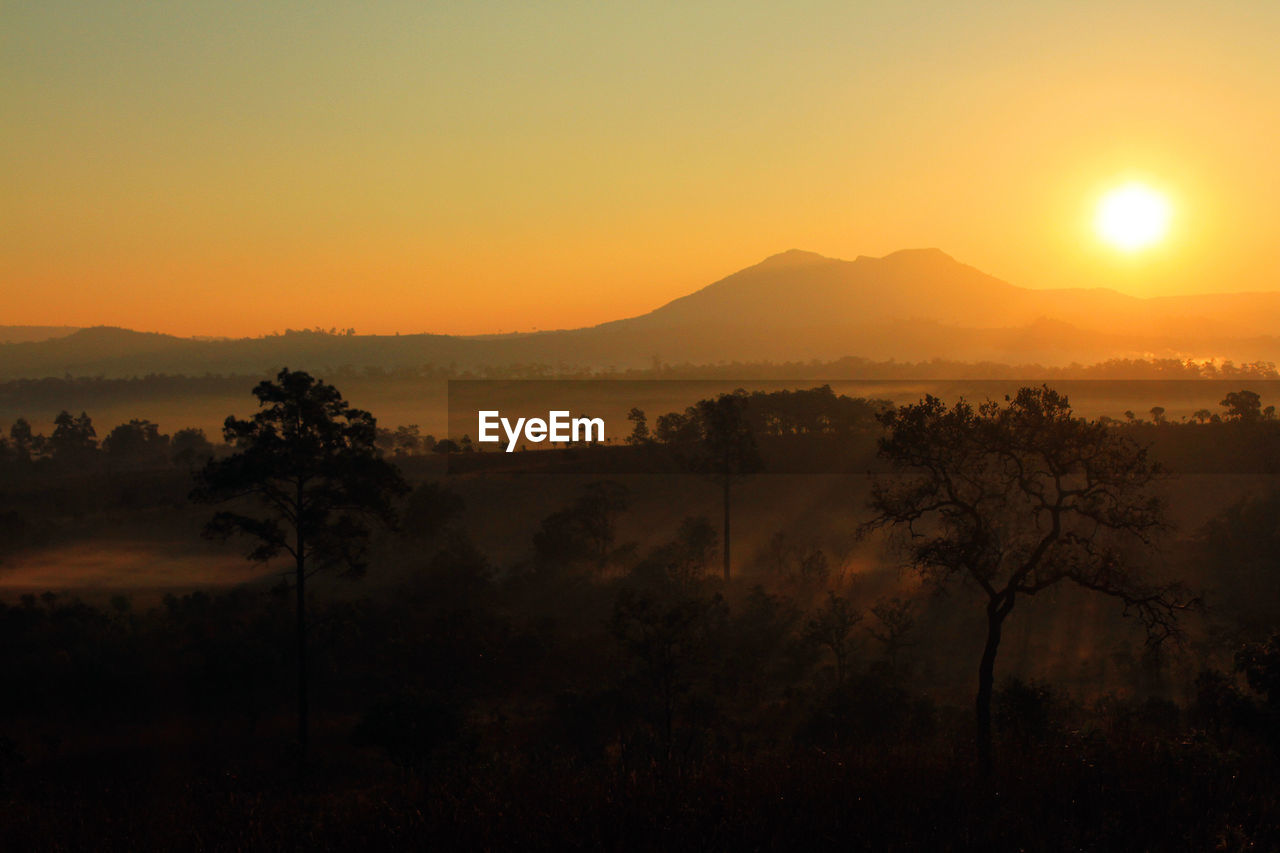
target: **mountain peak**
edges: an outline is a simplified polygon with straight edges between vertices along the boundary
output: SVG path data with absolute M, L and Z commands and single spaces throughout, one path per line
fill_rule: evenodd
M 935 264 L 942 262 L 954 264 L 958 262 L 951 256 L 937 248 L 901 249 L 884 256 L 879 260 L 894 262 L 921 263 Z
M 772 255 L 760 262 L 757 266 L 778 268 L 804 266 L 827 262 L 833 260 L 814 252 L 797 249 L 792 249 Z

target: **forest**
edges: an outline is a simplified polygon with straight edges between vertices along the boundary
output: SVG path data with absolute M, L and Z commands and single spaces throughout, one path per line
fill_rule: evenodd
M 975 849 L 1270 849 L 1280 845 L 1280 633 L 1279 530 L 1280 421 L 1268 399 L 1239 385 L 1214 405 L 1174 419 L 1158 404 L 1115 417 L 1083 418 L 1049 382 L 995 400 L 851 398 L 825 386 L 720 394 L 672 411 L 631 409 L 626 437 L 508 455 L 478 452 L 466 437 L 380 422 L 320 378 L 289 370 L 237 390 L 244 402 L 220 434 L 193 426 L 168 433 L 142 417 L 101 428 L 87 411 L 14 418 L 0 444 L 0 770 L 0 844 L 80 849 L 429 846 L 457 847 Z

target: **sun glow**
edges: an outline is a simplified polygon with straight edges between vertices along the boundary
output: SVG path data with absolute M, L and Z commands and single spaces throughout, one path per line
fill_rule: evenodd
M 1100 238 L 1123 251 L 1134 251 L 1148 247 L 1162 240 L 1167 232 L 1172 210 L 1168 200 L 1161 194 L 1142 184 L 1130 183 L 1112 190 L 1103 196 L 1098 206 L 1095 224 Z

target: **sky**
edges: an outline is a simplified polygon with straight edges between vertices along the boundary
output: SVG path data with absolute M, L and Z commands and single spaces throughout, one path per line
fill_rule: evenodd
M 1110 287 L 1139 295 L 1277 289 L 1274 256 L 1279 240 L 1280 4 L 1149 2 L 617 2 L 241 2 L 0 0 L 0 324 L 111 325 L 188 335 L 255 335 L 292 328 L 353 327 L 360 333 L 477 333 L 575 327 L 642 313 L 780 251 L 798 247 L 843 259 L 932 246 L 993 275 L 1026 287 Z M 1173 211 L 1166 239 L 1141 252 L 1122 252 L 1097 237 L 1095 207 L 1108 188 L 1137 180 L 1165 195 Z

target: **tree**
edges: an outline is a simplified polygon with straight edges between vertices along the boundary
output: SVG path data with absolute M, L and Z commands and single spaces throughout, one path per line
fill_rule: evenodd
M 340 566 L 349 577 L 363 575 L 371 522 L 394 523 L 393 499 L 409 490 L 397 470 L 378 455 L 375 445 L 376 421 L 370 413 L 350 407 L 335 388 L 302 372 L 285 369 L 273 381 L 262 381 L 253 390 L 261 409 L 249 420 L 227 417 L 223 436 L 237 451 L 224 459 L 211 459 L 197 474 L 193 499 L 202 503 L 234 502 L 237 508 L 217 512 L 206 527 L 206 535 L 221 537 L 242 533 L 255 541 L 248 558 L 263 561 L 285 552 L 294 560 L 293 579 L 296 597 L 297 678 L 297 721 L 300 758 L 305 758 L 308 738 L 306 583 L 318 570 Z
M 393 444 L 395 455 L 414 455 L 420 452 L 422 448 L 422 438 L 419 428 L 416 424 L 399 426 L 393 434 Z
M 24 418 L 18 418 L 10 427 L 10 442 L 16 457 L 21 462 L 28 462 L 43 451 L 46 440 L 42 435 L 34 433 L 28 421 Z
M 114 428 L 102 441 L 102 449 L 110 459 L 127 463 L 154 464 L 167 460 L 170 437 L 160 433 L 157 425 L 147 420 L 133 419 Z
M 698 425 L 692 406 L 685 413 L 673 412 L 659 416 L 656 422 L 655 433 L 658 441 L 672 447 L 679 447 L 691 445 L 699 439 L 699 432 Z
M 632 578 L 653 586 L 671 589 L 689 591 L 700 587 L 712 565 L 718 549 L 718 538 L 715 526 L 703 516 L 688 516 L 681 521 L 674 539 L 657 547 L 636 564 L 631 572 Z
M 1228 393 L 1219 405 L 1227 409 L 1224 419 L 1229 420 L 1250 423 L 1262 420 L 1262 411 L 1260 395 L 1255 392 L 1247 390 Z
M 699 401 L 682 415 L 673 412 L 658 419 L 658 438 L 670 446 L 687 469 L 710 477 L 721 486 L 723 498 L 723 577 L 727 582 L 731 575 L 730 527 L 731 513 L 731 487 L 734 480 L 744 475 L 760 471 L 763 467 L 747 412 L 748 399 L 744 391 Z
M 64 410 L 55 418 L 55 428 L 47 443 L 48 449 L 56 461 L 69 464 L 84 464 L 93 456 L 97 448 L 96 433 L 90 417 L 84 412 L 75 418 Z
M 633 425 L 632 431 L 625 440 L 629 445 L 642 445 L 647 444 L 652 440 L 645 412 L 637 407 L 633 407 L 626 417 Z
M 636 697 L 640 706 L 647 709 L 656 730 L 662 750 L 661 760 L 668 763 L 673 759 L 677 730 L 682 717 L 691 717 L 695 706 L 694 698 L 698 682 L 708 679 L 729 614 L 727 605 L 719 594 L 708 596 L 693 594 L 683 589 L 658 592 L 623 588 L 616 599 L 610 625 L 611 633 L 631 665 L 639 689 Z
M 853 650 L 852 630 L 863 620 L 863 615 L 852 607 L 848 599 L 829 590 L 826 602 L 807 623 L 803 636 L 808 642 L 831 649 L 836 666 L 836 685 L 843 684 L 848 671 L 848 662 Z
M 741 476 L 759 471 L 763 466 L 746 415 L 747 400 L 744 394 L 723 394 L 716 398 L 700 401 L 695 408 L 701 425 L 702 437 L 693 461 L 695 469 L 714 478 L 721 486 L 723 498 L 723 568 L 725 582 L 731 577 L 731 488 L 733 480 Z
M 825 584 L 830 573 L 830 563 L 825 553 L 819 548 L 792 540 L 785 532 L 779 531 L 770 540 L 768 547 L 768 558 L 771 569 L 776 576 L 791 585 L 811 589 Z
M 1178 631 L 1178 612 L 1198 603 L 1178 586 L 1147 581 L 1130 556 L 1132 546 L 1152 546 L 1154 536 L 1166 527 L 1163 506 L 1150 489 L 1164 472 L 1124 432 L 1073 416 L 1067 398 L 1046 387 L 1022 389 L 1003 406 L 991 401 L 976 407 L 962 400 L 949 409 L 935 397 L 885 412 L 880 418 L 887 432 L 879 441 L 879 453 L 893 464 L 897 474 L 876 480 L 870 502 L 876 516 L 863 529 L 890 528 L 911 566 L 929 581 L 939 584 L 961 578 L 979 588 L 986 598 L 986 641 L 979 667 L 976 709 L 978 762 L 984 773 L 992 767 L 991 710 L 994 667 L 1004 625 L 1016 602 L 1064 581 L 1116 598 L 1141 619 L 1153 644 Z
M 533 538 L 536 557 L 541 566 L 564 565 L 582 562 L 588 563 L 598 572 L 602 572 L 607 566 L 632 550 L 634 546 L 616 548 L 617 520 L 630 504 L 630 494 L 626 487 L 614 481 L 602 481 L 588 484 L 570 505 L 544 518 Z
M 880 600 L 870 609 L 879 625 L 867 630 L 882 646 L 886 663 L 890 671 L 896 670 L 898 654 L 912 644 L 907 638 L 911 633 L 915 625 L 912 601 L 895 597 Z
M 207 438 L 203 429 L 195 428 L 184 428 L 179 430 L 173 435 L 170 446 L 173 461 L 179 465 L 188 466 L 203 464 L 214 455 L 214 448 L 212 444 Z

